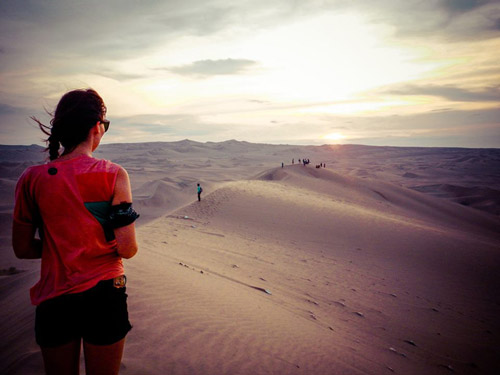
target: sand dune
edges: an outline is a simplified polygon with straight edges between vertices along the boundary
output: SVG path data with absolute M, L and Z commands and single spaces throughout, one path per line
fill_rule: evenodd
M 130 313 L 134 329 L 129 334 L 121 374 L 493 374 L 499 372 L 500 301 L 499 296 L 500 240 L 498 215 L 434 196 L 435 189 L 424 194 L 413 187 L 443 184 L 498 189 L 498 172 L 493 172 L 498 152 L 489 150 L 484 163 L 479 150 L 456 150 L 369 148 L 360 146 L 324 147 L 268 146 L 233 141 L 202 144 L 183 140 L 172 144 L 109 145 L 98 155 L 122 162 L 130 171 L 136 204 L 145 218 L 138 231 L 141 252 L 126 263 Z M 0 372 L 8 374 L 40 374 L 41 357 L 33 337 L 33 308 L 29 305 L 28 288 L 36 281 L 38 262 L 15 261 L 4 241 L 1 262 L 4 269 L 12 265 L 26 271 L 0 278 L 0 298 L 2 302 Z M 201 202 L 195 201 L 194 186 L 201 180 L 205 193 Z M 313 166 L 289 165 L 303 155 L 310 156 Z M 2 192 L 11 189 L 11 178 L 2 175 Z M 10 201 L 5 198 L 3 223 L 8 224 Z M 463 165 L 477 165 L 474 174 L 460 172 Z M 327 168 L 313 168 L 319 162 L 327 162 Z M 478 164 L 482 165 L 484 178 L 480 176 Z M 283 159 L 288 165 L 284 168 L 278 167 Z
M 453 369 L 460 374 L 478 370 L 486 373 L 495 366 L 494 339 L 488 331 L 497 326 L 495 320 L 498 307 L 492 302 L 498 289 L 498 235 L 469 231 L 466 236 L 458 223 L 441 222 L 433 215 L 414 217 L 407 213 L 412 206 L 411 198 L 401 206 L 387 203 L 380 195 L 390 196 L 396 188 L 378 186 L 379 194 L 360 184 L 352 199 L 354 178 L 343 178 L 327 171 L 305 171 L 296 166 L 266 172 L 257 180 L 229 183 L 207 196 L 199 205 L 197 201 L 141 229 L 144 249 L 131 270 L 146 278 L 141 271 L 151 262 L 158 267 L 153 278 L 160 289 L 152 292 L 162 308 L 142 327 L 141 318 L 147 312 L 148 298 L 135 309 L 138 313 L 137 331 L 150 332 L 167 320 L 170 327 L 157 333 L 150 349 L 146 349 L 143 342 L 130 340 L 130 353 L 152 350 L 164 353 L 168 361 L 157 361 L 150 369 L 151 373 L 174 372 L 245 374 L 266 373 L 313 373 L 317 374 L 372 373 L 439 374 Z M 471 209 L 454 205 L 455 214 L 469 214 Z M 308 187 L 320 184 L 329 192 L 318 192 Z M 180 362 L 187 367 L 176 370 L 170 367 Z M 438 207 L 444 202 L 429 197 Z M 267 289 L 270 295 L 252 287 Z M 436 217 L 451 214 L 446 210 Z M 469 226 L 465 217 L 460 223 Z

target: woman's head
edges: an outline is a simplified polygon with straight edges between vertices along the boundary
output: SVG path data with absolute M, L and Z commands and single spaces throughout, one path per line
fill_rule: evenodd
M 49 136 L 47 140 L 48 144 L 47 150 L 49 151 L 50 159 L 53 160 L 59 157 L 59 151 L 61 144 L 64 148 L 65 155 L 75 149 L 74 148 L 87 139 L 89 132 L 97 123 L 105 119 L 106 111 L 106 107 L 102 99 L 96 91 L 92 89 L 74 90 L 67 93 L 61 98 L 52 116 L 50 123 L 51 126 L 46 126 L 33 116 L 32 119 L 37 122 L 42 131 Z

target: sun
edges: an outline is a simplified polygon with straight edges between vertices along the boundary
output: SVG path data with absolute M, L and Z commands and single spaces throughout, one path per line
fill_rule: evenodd
M 331 133 L 323 136 L 322 139 L 326 139 L 332 141 L 338 141 L 342 140 L 346 138 L 343 134 L 337 132 L 335 133 Z

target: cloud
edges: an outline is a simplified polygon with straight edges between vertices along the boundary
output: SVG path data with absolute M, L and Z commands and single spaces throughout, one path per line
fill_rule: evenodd
M 96 71 L 110 63 L 136 57 L 166 46 L 182 37 L 191 36 L 204 37 L 229 30 L 235 30 L 244 34 L 276 27 L 285 22 L 291 22 L 323 13 L 355 12 L 372 22 L 394 26 L 396 35 L 407 37 L 445 38 L 449 40 L 473 40 L 500 35 L 500 5 L 497 1 L 447 0 L 422 1 L 418 0 L 382 0 L 375 2 L 371 0 L 348 1 L 344 0 L 325 0 L 294 3 L 287 0 L 265 1 L 241 1 L 236 3 L 224 0 L 207 0 L 202 2 L 195 0 L 140 1 L 132 0 L 87 0 L 83 2 L 56 0 L 45 2 L 30 0 L 1 0 L 0 5 L 0 48 L 3 52 L 1 71 L 30 67 L 35 60 L 39 69 L 57 73 L 71 65 L 77 70 Z
M 93 74 L 112 79 L 116 81 L 118 81 L 122 82 L 137 79 L 146 78 L 146 74 L 141 74 L 122 72 L 116 70 L 108 69 L 104 69 L 100 70 L 94 70 Z
M 250 99 L 247 101 L 251 103 L 264 104 L 271 104 L 271 102 L 267 100 L 254 99 Z
M 288 14 L 291 7 L 285 0 L 272 5 L 264 1 L 243 1 L 235 5 L 232 1 L 216 0 L 208 0 L 201 2 L 197 0 L 105 0 L 88 0 L 84 2 L 61 0 L 44 1 L 28 0 L 1 0 L 0 5 L 0 34 L 2 38 L 0 47 L 16 55 L 37 55 L 41 59 L 46 59 L 47 52 L 56 51 L 58 58 L 82 58 L 86 61 L 110 59 L 115 61 L 133 57 L 184 36 L 209 36 L 234 25 L 243 29 L 257 29 L 263 25 L 275 25 L 281 15 Z
M 442 4 L 443 8 L 444 8 L 450 12 L 457 13 L 464 13 L 478 8 L 493 1 L 477 0 L 444 0 Z
M 0 116 L 4 115 L 11 114 L 23 113 L 24 111 L 20 108 L 9 105 L 8 104 L 0 103 Z
M 421 85 L 403 85 L 403 86 L 385 91 L 385 93 L 393 95 L 414 95 L 435 96 L 444 98 L 451 101 L 474 102 L 500 102 L 500 86 L 485 88 L 479 91 L 473 91 L 453 86 Z
M 42 2 L 31 0 L 3 0 L 0 4 L 0 33 L 2 39 L 0 47 L 7 52 L 8 61 L 3 61 L 3 67 L 15 67 L 16 63 L 24 61 L 23 65 L 30 63 L 22 57 L 37 56 L 37 63 L 56 60 L 53 66 L 63 65 L 71 60 L 70 64 L 80 66 L 87 64 L 99 67 L 107 60 L 119 61 L 125 58 L 136 57 L 138 53 L 144 53 L 155 49 L 158 45 L 183 35 L 207 35 L 225 27 L 226 10 L 218 8 L 216 1 L 177 0 L 161 1 L 110 0 L 106 1 L 90 0 L 83 2 L 69 2 L 65 0 Z
M 196 61 L 190 64 L 167 68 L 170 71 L 182 75 L 194 76 L 199 77 L 204 77 L 220 75 L 227 75 L 242 74 L 249 68 L 257 64 L 255 61 L 244 59 L 235 59 L 227 58 L 229 59 L 211 60 L 204 60 Z
M 357 10 L 363 13 L 367 19 L 374 23 L 389 25 L 393 26 L 396 37 L 409 38 L 422 38 L 444 40 L 451 42 L 467 40 L 482 40 L 500 36 L 498 25 L 500 17 L 500 3 L 496 0 L 435 0 L 431 1 L 409 0 L 404 1 L 394 0 L 385 0 L 377 1 L 364 0 L 341 4 L 346 9 Z M 338 2 L 335 6 L 339 6 Z

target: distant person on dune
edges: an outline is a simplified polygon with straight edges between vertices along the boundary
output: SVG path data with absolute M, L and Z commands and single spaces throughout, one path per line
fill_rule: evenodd
M 12 240 L 15 255 L 22 259 L 41 259 L 40 281 L 31 288 L 31 301 L 36 307 L 35 329 L 36 341 L 40 346 L 47 374 L 79 374 L 81 341 L 83 340 L 86 374 L 118 374 L 124 347 L 125 337 L 131 328 L 127 308 L 126 279 L 121 258 L 131 258 L 137 253 L 137 247 L 134 222 L 139 216 L 132 208 L 132 196 L 128 174 L 122 167 L 109 161 L 93 158 L 92 153 L 98 146 L 110 123 L 106 118 L 106 108 L 102 99 L 93 89 L 69 91 L 60 99 L 48 127 L 32 117 L 47 137 L 50 162 L 26 169 L 19 179 L 16 188 Z
M 203 188 L 201 187 L 199 183 L 197 185 L 197 191 L 198 201 L 201 201 L 201 193 L 203 192 Z

